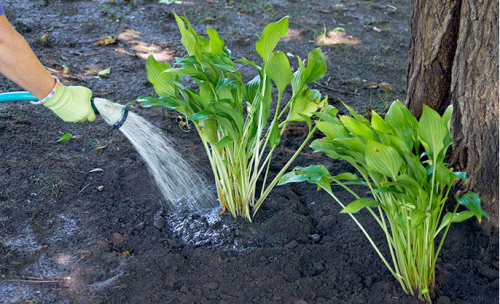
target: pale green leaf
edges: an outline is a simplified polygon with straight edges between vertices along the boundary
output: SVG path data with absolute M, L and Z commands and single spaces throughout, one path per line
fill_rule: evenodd
M 425 105 L 423 107 L 423 112 L 419 122 L 418 133 L 422 143 L 424 146 L 426 151 L 432 158 L 437 157 L 445 145 L 443 143 L 447 134 L 447 130 L 446 127 L 438 113 L 429 107 Z
M 372 199 L 368 198 L 361 198 L 359 199 L 354 201 L 347 205 L 340 213 L 356 213 L 360 211 L 362 209 L 366 207 L 376 207 L 380 206 L 380 203 Z
M 278 92 L 280 96 L 291 81 L 293 77 L 293 75 L 288 58 L 283 52 L 279 51 L 273 53 L 265 67 L 266 72 L 276 85 Z
M 56 142 L 61 143 L 66 142 L 72 139 L 73 135 L 70 133 L 65 133 L 61 138 L 56 141 Z
M 369 169 L 376 171 L 382 174 L 395 179 L 398 174 L 400 168 L 403 161 L 396 150 L 393 147 L 384 145 L 376 142 L 372 140 L 369 140 L 366 145 L 366 161 Z
M 262 33 L 261 37 L 257 42 L 255 47 L 257 51 L 263 59 L 264 63 L 268 62 L 274 49 L 279 41 L 281 37 L 286 37 L 288 34 L 288 21 L 289 17 L 287 16 L 276 22 L 270 24 L 265 27 Z

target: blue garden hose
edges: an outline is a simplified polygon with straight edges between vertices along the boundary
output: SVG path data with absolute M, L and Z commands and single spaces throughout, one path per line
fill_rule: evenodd
M 0 103 L 14 101 L 36 101 L 40 100 L 30 93 L 25 91 L 17 91 L 15 92 L 10 92 L 0 93 Z

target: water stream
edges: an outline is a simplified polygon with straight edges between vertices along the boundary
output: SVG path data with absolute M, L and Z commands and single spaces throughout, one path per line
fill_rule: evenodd
M 146 163 L 148 170 L 153 177 L 166 202 L 172 210 L 186 209 L 191 210 L 196 210 L 213 207 L 217 202 L 212 193 L 206 186 L 207 184 L 206 180 L 189 165 L 173 147 L 172 142 L 164 135 L 163 131 L 153 125 L 146 120 L 135 113 L 129 112 L 128 116 L 120 130 L 130 141 Z

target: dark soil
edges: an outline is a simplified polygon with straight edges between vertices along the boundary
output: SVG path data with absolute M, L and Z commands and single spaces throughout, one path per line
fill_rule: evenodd
M 420 303 L 415 297 L 405 295 L 356 225 L 325 193 L 306 183 L 282 186 L 275 189 L 251 223 L 224 214 L 218 218 L 219 209 L 188 212 L 165 209 L 160 194 L 136 151 L 121 133 L 110 128 L 100 119 L 93 123 L 77 124 L 64 123 L 44 107 L 20 103 L 0 104 L 0 303 L 396 303 Z M 142 95 L 155 94 L 146 77 L 145 58 L 150 51 L 172 64 L 173 57 L 185 55 L 172 12 L 184 13 L 201 34 L 206 23 L 217 29 L 235 56 L 259 61 L 253 46 L 265 25 L 286 15 L 290 15 L 290 37 L 278 44 L 278 49 L 305 58 L 314 47 L 316 38 L 337 27 L 343 27 L 350 38 L 342 38 L 347 44 L 323 45 L 329 67 L 326 75 L 315 87 L 330 98 L 330 103 L 341 108 L 340 99 L 364 114 L 375 108 L 381 114 L 394 99 L 404 99 L 410 11 L 409 1 L 353 1 L 264 0 L 246 1 L 221 0 L 209 1 L 193 0 L 171 5 L 150 1 L 81 1 L 59 0 L 31 1 L 2 1 L 10 21 L 27 40 L 44 65 L 68 85 L 83 85 L 93 90 L 95 95 L 126 103 Z M 498 224 L 470 220 L 451 227 L 437 266 L 437 284 L 432 296 L 436 303 L 498 303 L 499 292 L 498 267 Z M 210 180 L 211 171 L 197 134 L 181 132 L 175 121 L 177 114 L 160 108 L 143 109 L 135 105 L 132 110 L 166 131 L 179 152 Z M 271 170 L 276 174 L 283 159 L 290 156 L 305 137 L 305 126 L 295 125 L 288 130 Z M 306 149 L 293 165 L 324 164 L 332 174 L 352 170 L 349 166 Z M 385 249 L 383 235 L 367 214 L 360 212 L 359 217 L 380 247 Z M 117 44 L 101 46 L 94 43 L 104 35 L 115 35 Z M 20 89 L 2 77 L 0 91 Z M 78 136 L 65 143 L 55 143 L 67 131 Z M 109 67 L 111 75 L 101 78 L 89 74 Z M 385 92 L 376 88 L 379 83 L 390 83 L 392 91 Z M 336 188 L 339 197 L 348 204 L 353 198 Z M 95 167 L 103 171 L 89 173 Z

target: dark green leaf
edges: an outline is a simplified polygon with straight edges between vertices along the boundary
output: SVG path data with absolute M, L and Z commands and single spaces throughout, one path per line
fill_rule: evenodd
M 454 174 L 460 178 L 461 178 L 463 182 L 466 182 L 466 172 L 453 172 L 453 174 Z
M 480 224 L 483 213 L 483 212 L 481 208 L 481 201 L 478 195 L 477 194 L 472 192 L 468 192 L 461 197 L 460 198 L 456 198 L 458 203 L 462 205 L 467 207 L 476 217 Z M 490 219 L 489 215 L 486 214 L 485 216 L 486 216 L 489 222 Z
M 293 169 L 293 171 L 283 175 L 280 180 L 278 185 L 282 185 L 284 184 L 298 182 L 307 181 L 314 184 L 318 183 L 324 178 L 330 179 L 330 183 L 333 180 L 327 169 L 322 165 L 312 165 L 308 167 L 297 167 Z

